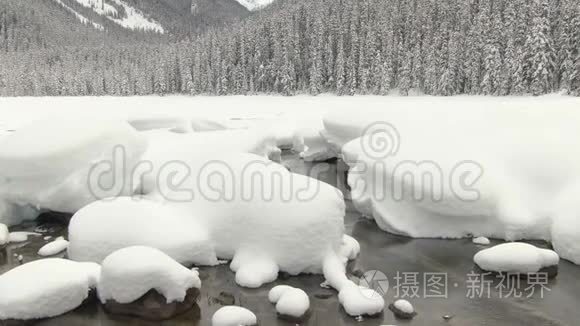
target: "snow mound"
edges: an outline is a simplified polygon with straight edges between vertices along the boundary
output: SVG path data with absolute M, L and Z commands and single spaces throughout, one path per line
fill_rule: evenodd
M 97 119 L 75 119 L 56 118 L 45 120 L 40 120 L 18 129 L 10 135 L 0 139 L 0 198 L 7 203 L 61 212 L 73 213 L 87 204 L 99 198 L 131 194 L 133 190 L 128 182 L 135 164 L 146 148 L 146 142 L 134 129 L 125 122 L 113 120 Z M 20 222 L 27 214 L 16 221 Z M 120 165 L 113 169 L 115 164 Z
M 111 254 L 103 261 L 98 289 L 99 298 L 103 304 L 112 299 L 120 303 L 130 303 L 135 301 L 151 290 L 156 290 L 166 298 L 168 304 L 175 301 L 182 302 L 185 298 L 187 290 L 194 288 L 201 289 L 201 282 L 197 271 L 187 269 L 159 250 L 154 248 L 139 246 L 134 246 L 118 250 Z
M 484 237 L 475 237 L 477 238 L 473 238 L 472 242 L 475 244 L 484 245 L 488 245 L 490 244 L 490 240 L 488 238 Z
M 98 281 L 101 266 L 93 263 L 79 263 L 62 259 L 54 258 L 40 260 L 25 264 L 15 268 L 0 276 L 0 320 L 11 319 L 24 320 L 46 318 L 63 314 L 76 308 L 88 297 L 90 289 L 95 287 Z
M 122 248 L 133 246 L 146 246 L 158 249 L 180 263 L 189 264 L 216 265 L 217 260 L 206 228 L 193 218 L 174 209 L 169 205 L 140 198 L 121 197 L 111 200 L 104 200 L 93 203 L 83 208 L 72 217 L 69 226 L 69 239 L 68 256 L 72 259 L 78 261 L 88 261 L 100 263 L 110 254 Z
M 4 224 L 0 223 L 0 246 L 6 245 L 6 244 L 10 242 L 9 233 L 10 235 L 8 227 Z
M 309 297 L 303 290 L 284 285 L 280 285 L 271 289 L 268 296 L 271 303 L 276 304 L 276 310 L 278 314 L 298 318 L 303 317 L 307 312 L 310 306 Z
M 256 315 L 249 310 L 245 308 L 236 306 L 227 306 L 221 308 L 215 312 L 212 318 L 212 326 L 248 326 L 257 325 L 257 319 Z
M 393 304 L 395 308 L 407 314 L 412 314 L 415 312 L 414 308 L 410 302 L 406 300 L 401 299 L 396 301 Z
M 482 270 L 489 271 L 511 273 L 534 273 L 540 271 L 542 268 L 551 266 L 558 265 L 559 261 L 559 257 L 557 253 L 551 250 L 538 248 L 532 245 L 518 242 L 519 243 L 507 243 L 498 245 L 478 252 L 474 257 L 474 261 Z
M 61 237 L 60 237 L 55 240 L 45 245 L 41 248 L 39 249 L 38 254 L 39 255 L 44 257 L 45 256 L 51 256 L 55 255 L 64 251 L 68 248 L 69 242 L 63 238 Z
M 185 162 L 192 172 L 181 181 L 181 188 L 191 190 L 186 198 L 181 197 L 182 193 L 162 184 L 144 187 L 143 192 L 147 198 L 162 200 L 188 214 L 190 218 L 207 227 L 219 258 L 232 260 L 230 267 L 236 274 L 237 284 L 248 287 L 257 287 L 276 279 L 279 271 L 284 271 L 294 275 L 301 273 L 321 273 L 324 259 L 329 252 L 338 252 L 344 231 L 343 221 L 345 205 L 340 192 L 336 188 L 307 176 L 291 173 L 281 165 L 254 154 L 235 153 L 210 156 L 205 158 L 201 155 L 189 157 Z
M 29 232 L 20 231 L 16 232 L 11 232 L 9 235 L 9 242 L 12 243 L 19 243 L 28 241 L 29 236 L 40 236 L 41 234 L 33 232 Z

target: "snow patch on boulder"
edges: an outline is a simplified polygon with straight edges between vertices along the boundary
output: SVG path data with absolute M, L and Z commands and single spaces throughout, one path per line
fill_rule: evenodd
M 155 290 L 165 297 L 168 303 L 184 300 L 188 289 L 194 288 L 201 289 L 201 282 L 197 271 L 187 269 L 159 250 L 154 248 L 139 246 L 134 246 L 118 250 L 111 254 L 103 261 L 98 289 L 98 294 L 101 302 L 105 303 L 109 300 L 114 300 L 119 303 L 130 303 L 138 299 L 151 290 Z

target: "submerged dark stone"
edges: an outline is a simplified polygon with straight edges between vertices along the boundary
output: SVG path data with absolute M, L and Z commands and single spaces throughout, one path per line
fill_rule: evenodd
M 167 303 L 166 298 L 155 290 L 151 290 L 134 302 L 126 304 L 122 304 L 112 300 L 107 301 L 104 305 L 105 310 L 109 313 L 114 314 L 134 316 L 145 319 L 158 321 L 161 320 L 166 320 L 184 313 L 193 308 L 200 294 L 199 288 L 192 288 L 187 291 L 186 297 L 183 302 L 175 302 Z

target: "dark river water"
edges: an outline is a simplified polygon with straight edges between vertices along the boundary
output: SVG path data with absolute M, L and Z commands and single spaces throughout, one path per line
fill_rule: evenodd
M 200 269 L 202 288 L 198 306 L 182 316 L 163 322 L 151 322 L 130 318 L 108 315 L 95 300 L 91 300 L 74 311 L 52 319 L 16 324 L 29 325 L 63 326 L 70 325 L 104 326 L 115 325 L 209 325 L 214 312 L 224 305 L 236 304 L 248 308 L 257 315 L 260 325 L 296 325 L 296 323 L 278 319 L 274 308 L 267 300 L 268 290 L 275 285 L 286 284 L 303 289 L 309 294 L 311 302 L 311 312 L 302 325 L 326 325 L 330 326 L 347 325 L 375 326 L 384 325 L 503 325 L 507 326 L 526 325 L 580 325 L 580 267 L 561 260 L 557 278 L 550 280 L 520 280 L 518 284 L 510 284 L 500 278 L 471 273 L 475 270 L 471 257 L 483 247 L 473 244 L 469 239 L 451 240 L 411 239 L 388 234 L 378 229 L 374 222 L 363 218 L 347 199 L 346 231 L 361 243 L 361 255 L 348 268 L 350 276 L 354 279 L 363 275 L 380 275 L 373 280 L 388 280 L 388 286 L 383 282 L 371 282 L 371 287 L 380 286 L 388 305 L 397 298 L 403 298 L 412 302 L 418 314 L 412 321 L 397 320 L 387 308 L 381 316 L 373 318 L 353 319 L 341 310 L 335 291 L 319 286 L 325 280 L 319 275 L 306 275 L 295 277 L 280 276 L 278 281 L 258 289 L 244 289 L 235 285 L 234 276 L 227 265 Z M 0 253 L 0 274 L 20 264 L 16 256 L 22 255 L 25 263 L 39 258 L 36 254 L 39 248 L 47 242 L 41 237 L 31 237 L 27 243 L 12 245 Z M 17 229 L 31 231 L 40 226 L 48 231 L 43 236 L 50 235 L 54 237 L 67 234 L 65 220 L 48 218 L 35 224 L 24 225 Z M 344 168 L 341 162 L 329 162 L 328 171 L 321 175 L 320 179 L 337 186 L 347 193 L 344 184 Z M 285 154 L 284 162 L 293 172 L 308 173 L 314 166 L 300 161 L 295 155 Z M 534 243 L 540 247 L 548 244 Z

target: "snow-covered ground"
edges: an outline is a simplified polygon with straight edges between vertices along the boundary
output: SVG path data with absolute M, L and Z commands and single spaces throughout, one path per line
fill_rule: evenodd
M 354 206 L 388 232 L 415 237 L 457 238 L 478 236 L 508 239 L 542 239 L 554 242 L 556 251 L 564 258 L 580 263 L 580 230 L 566 227 L 576 225 L 580 190 L 580 138 L 577 131 L 580 124 L 580 99 L 556 96 L 536 98 L 432 97 L 318 97 L 132 98 L 97 98 L 0 99 L 0 124 L 8 134 L 0 137 L 0 223 L 14 224 L 47 210 L 76 213 L 70 224 L 68 254 L 74 260 L 102 263 L 111 252 L 116 259 L 111 272 L 117 271 L 126 257 L 112 253 L 127 246 L 145 245 L 182 264 L 216 265 L 220 259 L 231 259 L 230 269 L 236 273 L 236 283 L 245 287 L 257 287 L 276 280 L 278 273 L 323 273 L 328 284 L 338 291 L 338 299 L 349 316 L 376 315 L 384 310 L 385 300 L 374 290 L 360 286 L 346 276 L 346 262 L 359 256 L 361 247 L 354 238 L 344 235 L 345 202 L 339 190 L 314 178 L 289 172 L 284 166 L 270 161 L 279 159 L 279 147 L 296 149 L 304 158 L 321 159 L 340 155 L 350 168 L 348 181 Z M 90 187 L 95 165 L 117 162 L 114 150 L 120 142 L 125 152 L 124 170 L 99 175 L 98 184 L 106 189 L 117 189 L 113 180 L 122 180 L 114 199 L 99 195 Z M 285 300 L 281 292 L 276 301 L 279 314 L 296 315 L 308 309 L 308 294 L 291 290 Z M 46 250 L 48 255 L 66 248 L 64 241 Z M 189 170 L 177 184 L 168 176 L 179 176 L 184 165 Z M 152 165 L 148 171 L 136 170 L 144 161 Z M 151 270 L 138 269 L 149 276 L 159 271 L 154 265 Z M 521 249 L 536 262 L 538 254 Z M 12 242 L 29 234 L 11 234 Z M 262 176 L 261 183 L 246 177 Z
M 56 116 L 75 116 L 91 122 L 95 117 L 125 120 L 143 130 L 162 127 L 180 132 L 193 132 L 192 136 L 181 137 L 174 132 L 150 131 L 150 140 L 158 143 L 159 152 L 177 148 L 215 142 L 226 143 L 219 134 L 193 136 L 199 132 L 232 128 L 259 131 L 274 138 L 268 146 L 264 141 L 268 136 L 260 136 L 253 140 L 243 140 L 239 133 L 232 136 L 238 144 L 222 146 L 222 150 L 239 147 L 240 151 L 264 155 L 275 140 L 280 147 L 294 147 L 313 159 L 330 157 L 341 152 L 351 169 L 349 178 L 354 202 L 359 210 L 375 220 L 383 230 L 416 237 L 461 237 L 473 235 L 510 239 L 530 238 L 552 240 L 563 258 L 580 263 L 580 252 L 574 244 L 580 233 L 565 226 L 574 222 L 580 183 L 580 138 L 576 129 L 580 124 L 580 98 L 550 95 L 541 97 L 347 97 L 324 96 L 314 97 L 223 97 L 55 98 L 0 98 L 0 126 L 6 130 L 16 129 L 32 120 Z M 364 141 L 382 141 L 371 137 L 359 139 L 367 127 L 377 122 L 388 122 L 395 130 L 396 153 L 380 159 L 367 155 Z M 371 190 L 381 188 L 378 179 L 399 190 L 401 198 L 378 198 Z M 406 167 L 439 178 L 435 187 L 427 187 L 420 178 L 408 179 Z M 466 181 L 465 193 L 456 195 L 456 186 Z M 424 191 L 419 199 L 407 196 L 417 189 Z M 27 200 L 33 207 L 43 203 L 36 197 Z M 374 170 L 360 171 L 372 165 Z M 7 209 L 23 209 L 7 205 Z

